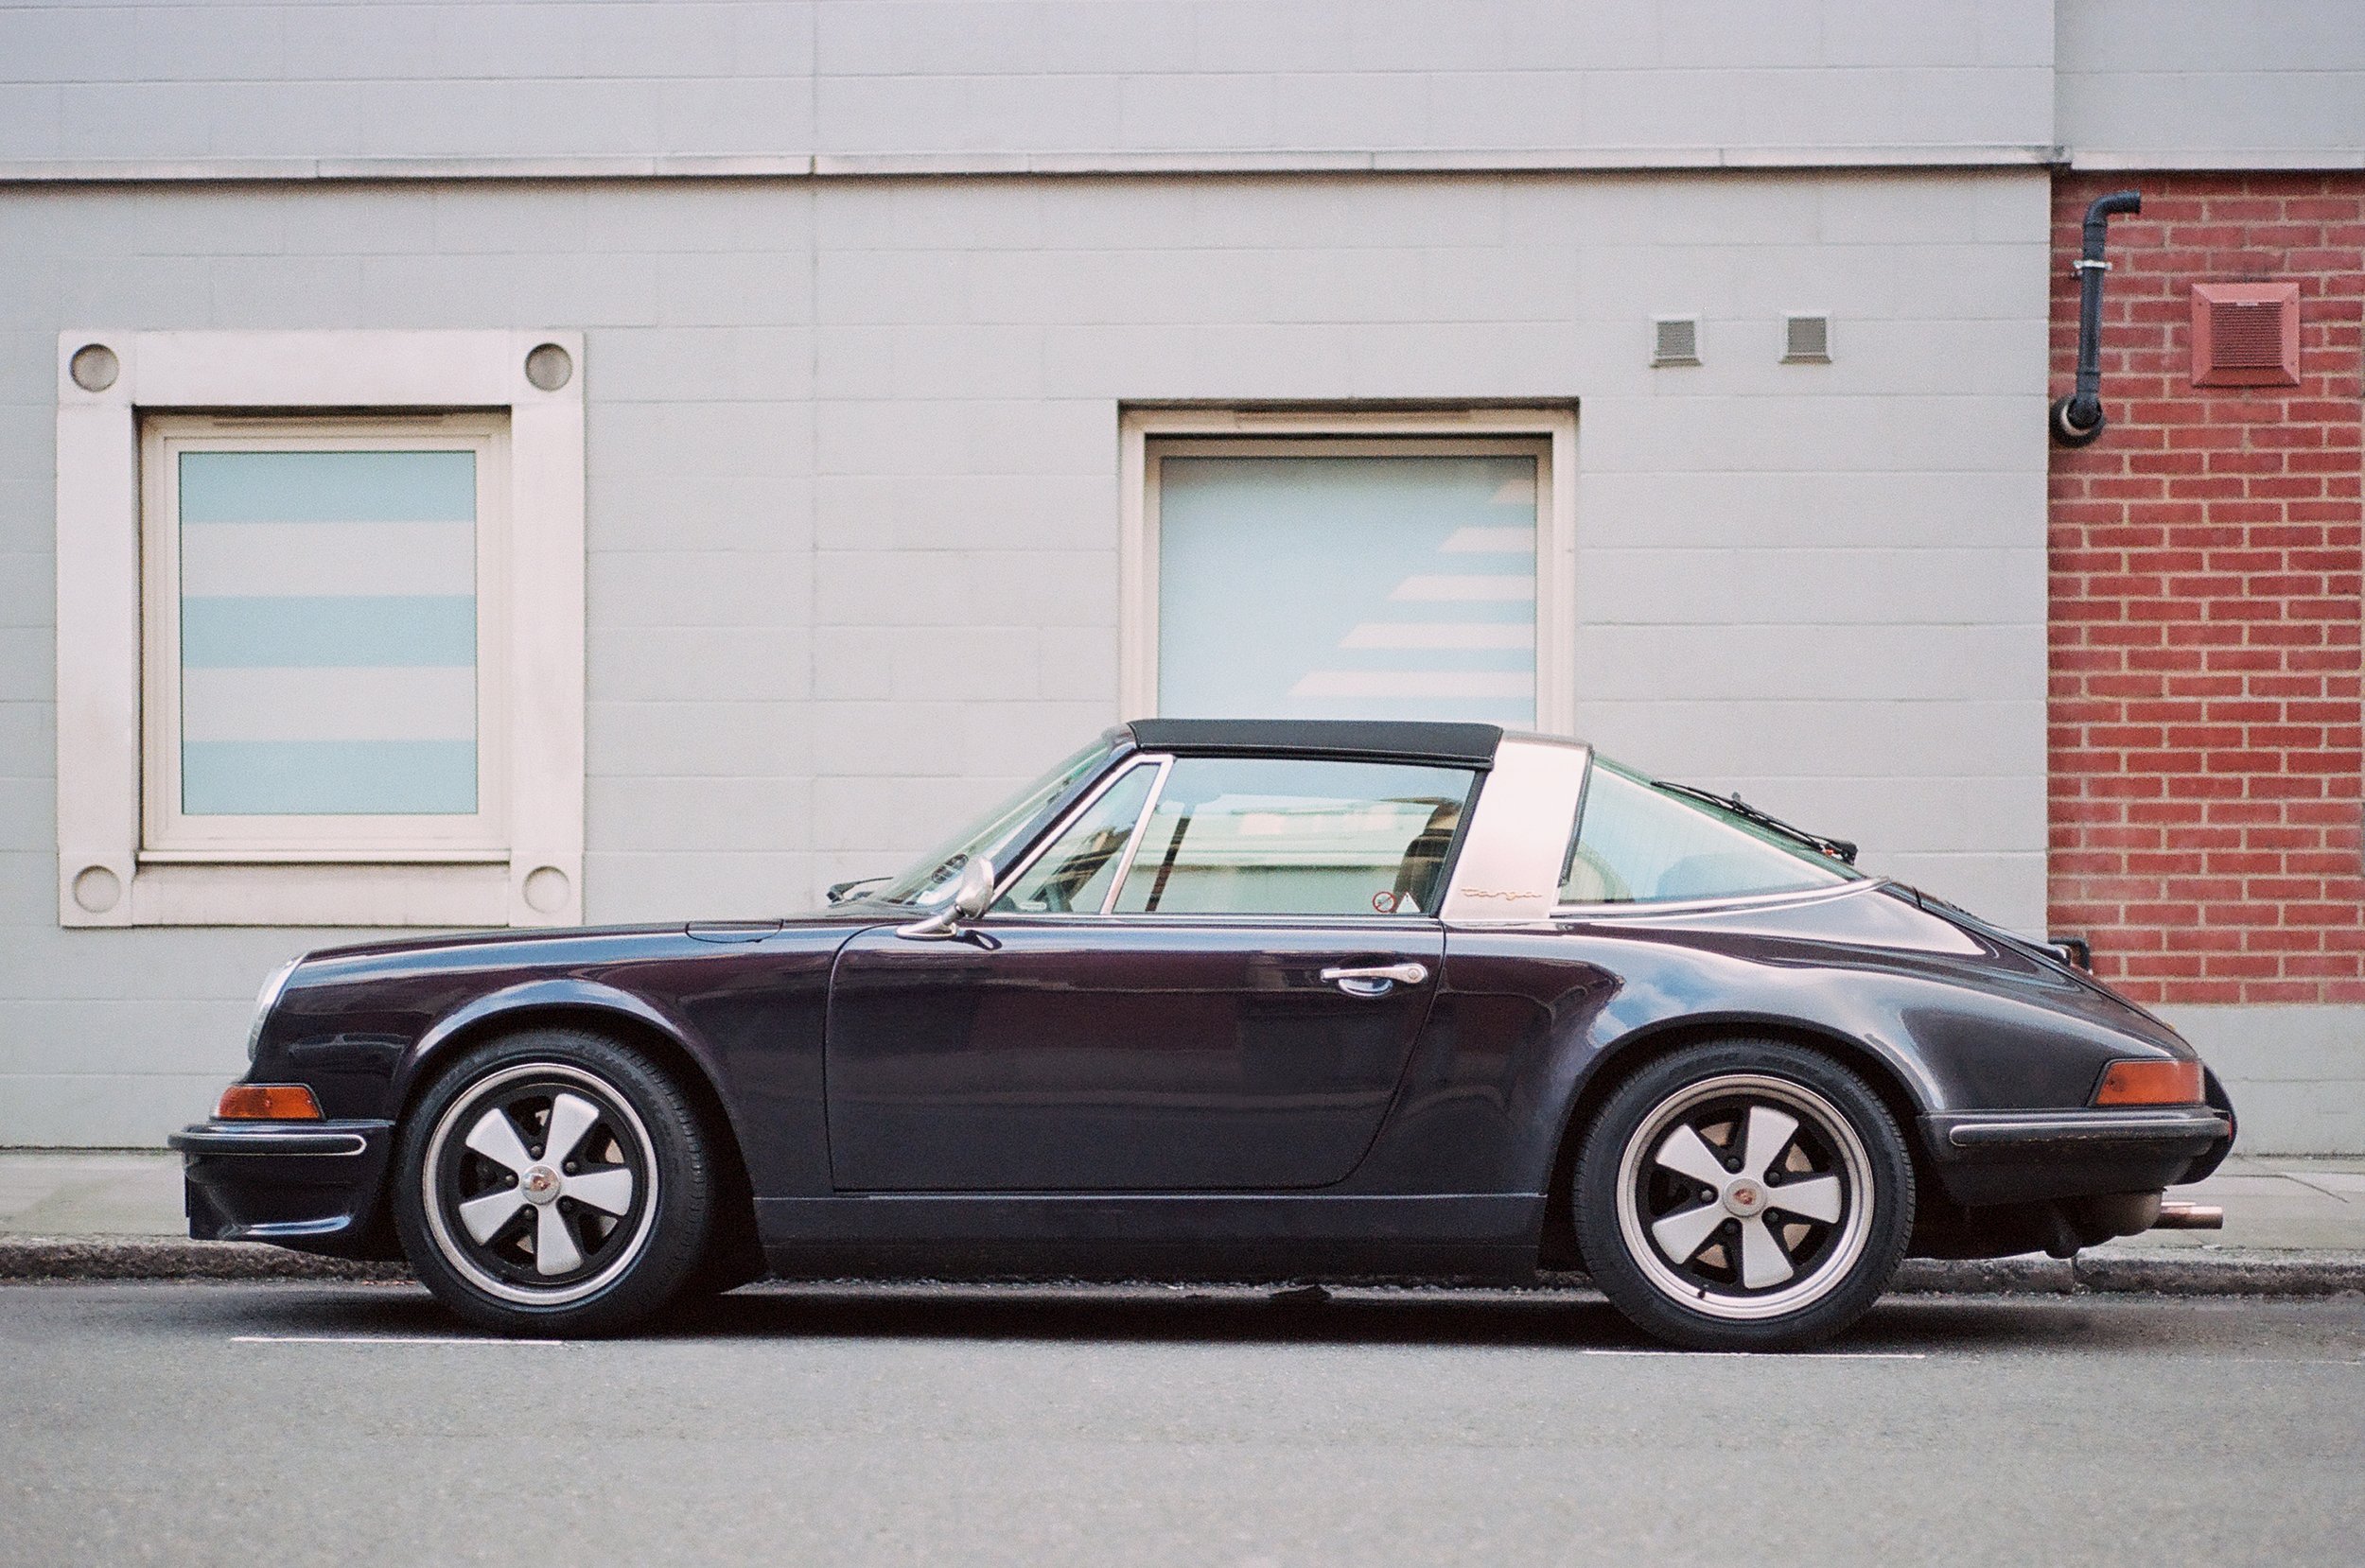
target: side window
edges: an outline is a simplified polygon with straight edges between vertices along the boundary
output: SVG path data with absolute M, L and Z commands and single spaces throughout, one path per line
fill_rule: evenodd
M 1099 913 L 1119 870 L 1119 861 L 1160 770 L 1153 764 L 1139 764 L 1119 776 L 1023 874 L 992 908 L 1001 913 Z
M 1813 853 L 1773 841 L 1738 820 L 1659 791 L 1596 758 L 1586 785 L 1583 815 L 1559 891 L 1561 901 L 1578 903 L 1672 900 L 1804 890 L 1852 880 L 1855 874 Z
M 1305 759 L 1201 758 L 1175 761 L 1150 816 L 1115 904 L 1116 912 L 1141 914 L 1422 915 L 1435 912 L 1445 860 L 1474 778 L 1467 769 Z

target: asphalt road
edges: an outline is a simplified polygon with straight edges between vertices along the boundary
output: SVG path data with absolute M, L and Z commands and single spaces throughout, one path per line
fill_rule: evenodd
M 2356 1564 L 2365 1544 L 2365 1300 L 1892 1298 L 1835 1354 L 1701 1357 L 1649 1350 L 1592 1298 L 1350 1294 L 1317 1303 L 1270 1301 L 1258 1293 L 769 1290 L 737 1295 L 666 1336 L 591 1345 L 474 1339 L 410 1286 L 152 1285 L 0 1287 L 0 1563 L 507 1563 L 572 1568 L 682 1562 L 1165 1564 L 2066 1562 Z

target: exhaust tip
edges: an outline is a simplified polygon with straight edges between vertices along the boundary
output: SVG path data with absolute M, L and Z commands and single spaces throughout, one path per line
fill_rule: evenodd
M 2224 1211 L 2221 1206 L 2181 1201 L 2162 1202 L 2153 1228 L 2207 1229 L 2222 1229 Z

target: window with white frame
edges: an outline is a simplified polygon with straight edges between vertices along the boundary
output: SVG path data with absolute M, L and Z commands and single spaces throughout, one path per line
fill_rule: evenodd
M 151 418 L 143 438 L 144 851 L 191 851 L 498 854 L 505 843 L 503 570 L 506 420 L 479 414 L 394 420 Z
M 1573 418 L 1563 411 L 1418 417 L 1240 416 L 1195 410 L 1128 415 L 1129 458 L 1138 466 L 1128 545 L 1125 681 L 1128 710 L 1181 717 L 1444 719 L 1564 730 L 1569 723 L 1570 493 L 1567 479 Z
M 61 337 L 58 472 L 60 920 L 66 925 L 247 924 L 356 926 L 551 924 L 581 918 L 583 744 L 583 449 L 578 337 L 489 332 L 77 333 Z

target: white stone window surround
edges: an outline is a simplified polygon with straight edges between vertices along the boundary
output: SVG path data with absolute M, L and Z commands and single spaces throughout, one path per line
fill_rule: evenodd
M 1507 440 L 1540 442 L 1536 541 L 1536 725 L 1546 733 L 1572 734 L 1575 723 L 1575 448 L 1577 418 L 1575 407 L 1502 407 L 1443 403 L 1419 409 L 1272 408 L 1252 405 L 1128 408 L 1120 416 L 1120 602 L 1119 690 L 1125 717 L 1153 716 L 1159 711 L 1159 511 L 1150 459 L 1167 443 L 1253 440 L 1288 443 L 1292 450 L 1320 450 L 1321 444 L 1337 443 L 1340 452 L 1364 450 L 1362 444 L 1405 441 L 1472 444 L 1472 450 L 1499 450 Z
M 584 735 L 584 429 L 581 333 L 555 331 L 142 332 L 82 329 L 58 338 L 56 492 L 58 884 L 61 925 L 538 926 L 579 922 L 582 905 Z M 447 846 L 201 852 L 147 849 L 142 839 L 142 417 L 165 412 L 291 416 L 331 410 L 341 415 L 444 412 L 499 415 L 507 424 L 506 580 L 486 624 L 505 626 L 506 843 L 456 854 Z M 565 382 L 548 391 L 527 375 L 527 357 L 547 343 L 566 355 Z M 95 344 L 114 357 L 105 364 L 74 375 L 74 357 Z

